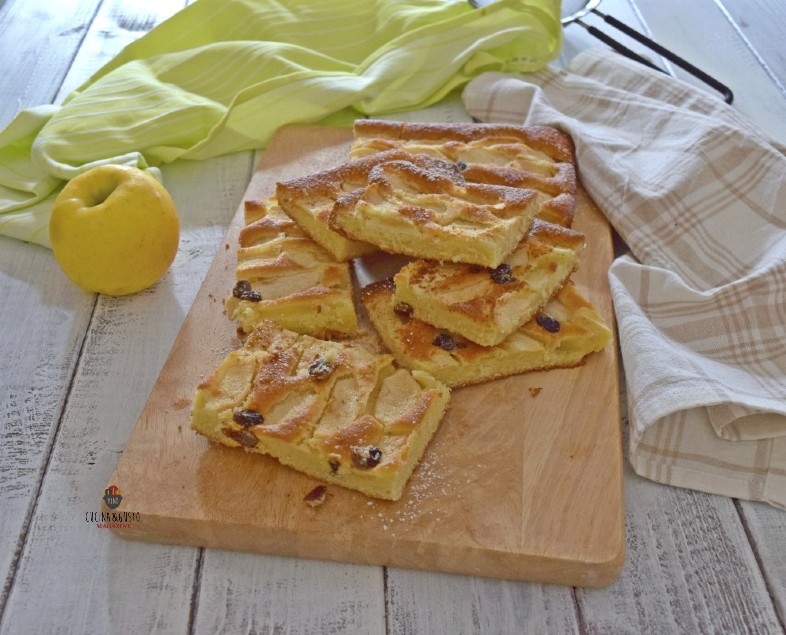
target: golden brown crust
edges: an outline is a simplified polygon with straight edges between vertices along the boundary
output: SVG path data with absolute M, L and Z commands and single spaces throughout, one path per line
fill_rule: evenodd
M 542 220 L 567 227 L 571 227 L 573 223 L 575 208 L 575 196 L 568 194 L 561 194 L 553 198 L 542 201 L 539 210 L 537 217 Z
M 398 122 L 368 119 L 358 119 L 353 126 L 356 139 L 361 137 L 400 140 L 425 140 L 435 142 L 460 141 L 465 143 L 493 137 L 498 138 L 510 138 L 523 143 L 551 157 L 554 161 L 574 163 L 574 146 L 571 138 L 560 130 L 547 126 L 519 126 L 503 124 Z
M 533 239 L 563 248 L 574 250 L 581 249 L 585 242 L 585 237 L 582 233 L 560 225 L 544 221 L 540 219 L 534 219 L 532 223 L 529 235 Z
M 276 184 L 276 197 L 283 210 L 315 241 L 338 261 L 347 261 L 376 250 L 376 246 L 361 239 L 355 240 L 329 221 L 335 202 L 342 198 L 346 204 L 346 197 L 366 187 L 370 174 L 375 167 L 386 162 L 398 160 L 410 161 L 431 173 L 438 174 L 464 182 L 458 170 L 449 163 L 424 156 L 414 156 L 400 149 L 394 150 L 348 161 L 332 168 Z
M 276 196 L 280 204 L 286 200 L 316 197 L 324 197 L 334 200 L 347 193 L 366 186 L 370 172 L 378 165 L 392 161 L 407 161 L 415 164 L 422 168 L 438 171 L 443 170 L 445 175 L 452 174 L 454 178 L 461 178 L 457 169 L 446 162 L 423 156 L 415 156 L 399 148 L 348 161 L 332 168 L 307 175 L 276 184 Z M 286 212 L 286 207 L 282 206 Z
M 574 166 L 569 163 L 555 163 L 555 174 L 546 176 L 511 168 L 482 164 L 473 164 L 462 170 L 462 174 L 468 181 L 501 185 L 512 187 L 537 189 L 542 192 L 555 196 L 562 194 L 576 195 L 576 175 Z
M 492 266 L 497 266 L 525 234 L 536 211 L 536 195 L 534 191 L 493 185 L 466 183 L 455 170 L 441 161 L 429 160 L 425 157 L 416 157 L 411 161 L 398 160 L 381 163 L 370 171 L 366 188 L 361 193 L 356 191 L 338 200 L 329 218 L 332 225 L 355 239 L 368 241 L 391 253 Z
M 242 228 L 239 233 L 239 244 L 241 248 L 260 244 L 273 239 L 283 233 L 292 238 L 298 237 L 307 238 L 306 234 L 299 229 L 296 223 L 287 216 L 283 215 L 268 214 L 268 207 L 257 201 L 245 201 L 245 209 L 261 210 L 262 215 Z
M 399 149 L 443 159 L 460 167 L 462 175 L 469 182 L 532 189 L 538 191 L 539 218 L 568 227 L 572 224 L 575 209 L 576 181 L 573 141 L 558 129 L 542 126 L 514 126 L 490 124 L 425 124 L 365 120 L 356 122 L 354 130 L 355 138 L 351 152 L 352 157 L 372 156 L 377 153 Z
M 244 224 L 249 225 L 266 215 L 268 206 L 263 201 L 253 200 L 246 200 L 244 203 Z
M 515 188 L 502 188 L 481 184 L 467 183 L 452 177 L 449 171 L 435 170 L 422 167 L 415 162 L 407 160 L 396 160 L 375 166 L 369 174 L 365 195 L 368 200 L 377 194 L 387 197 L 393 196 L 403 187 L 425 194 L 446 195 L 455 199 L 465 200 L 475 204 L 466 210 L 465 220 L 492 221 L 499 217 L 505 218 L 517 215 L 528 206 L 533 198 L 533 193 Z M 431 212 L 429 220 L 437 215 Z M 491 210 L 486 206 L 499 206 Z
M 349 161 L 329 169 L 309 174 L 276 184 L 276 197 L 285 212 L 288 204 L 294 201 L 306 200 L 319 197 L 335 200 L 345 194 L 366 185 L 369 173 L 376 165 L 387 161 L 410 158 L 411 154 L 397 149 L 362 158 Z

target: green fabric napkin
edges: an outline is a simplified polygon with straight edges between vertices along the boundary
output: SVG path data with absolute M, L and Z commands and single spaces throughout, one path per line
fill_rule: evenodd
M 558 0 L 499 0 L 482 9 L 474 9 L 464 0 L 223 0 L 198 0 L 130 45 L 59 105 L 22 110 L 0 135 L 0 234 L 49 246 L 48 222 L 52 201 L 65 181 L 93 166 L 110 162 L 149 168 L 178 159 L 204 159 L 227 153 L 264 147 L 273 133 L 283 124 L 349 121 L 364 114 L 375 115 L 426 107 L 483 71 L 530 71 L 541 67 L 558 55 L 562 43 Z

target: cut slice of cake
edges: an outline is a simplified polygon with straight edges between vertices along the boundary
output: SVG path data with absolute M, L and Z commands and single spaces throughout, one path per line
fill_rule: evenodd
M 330 255 L 304 233 L 271 199 L 268 203 L 249 201 L 245 202 L 246 224 L 240 231 L 237 256 L 236 283 L 231 295 L 225 300 L 225 309 L 230 319 L 237 320 L 242 331 L 248 333 L 262 320 L 271 319 L 285 328 L 319 337 L 347 337 L 356 334 L 358 325 L 353 299 L 351 276 L 348 263 L 335 262 Z
M 316 242 L 332 255 L 337 261 L 346 261 L 377 250 L 376 246 L 363 241 L 353 240 L 338 232 L 329 225 L 328 218 L 337 199 L 349 193 L 366 186 L 370 170 L 381 162 L 409 157 L 408 153 L 398 150 L 347 162 L 335 167 L 276 184 L 276 197 L 282 209 Z
M 374 120 L 356 120 L 354 127 L 354 140 L 350 153 L 353 158 L 369 156 L 375 153 L 399 149 L 415 154 L 424 154 L 452 162 L 459 166 L 466 181 L 532 189 L 538 193 L 539 218 L 565 226 L 571 226 L 575 207 L 576 180 L 574 146 L 570 137 L 556 128 L 545 126 L 519 126 L 496 124 L 468 124 L 401 122 Z
M 499 267 L 493 269 L 457 263 L 441 263 L 431 260 L 418 260 L 403 267 L 395 276 L 395 300 L 400 311 L 411 311 L 415 318 L 463 337 L 483 346 L 497 345 L 528 320 L 556 293 L 576 267 L 585 241 L 584 235 L 573 230 L 535 219 L 527 235 Z
M 265 320 L 249 335 L 243 348 L 230 353 L 209 377 L 199 384 L 193 404 L 191 426 L 195 431 L 220 444 L 271 455 L 282 463 L 316 478 L 379 498 L 397 500 L 444 415 L 449 399 L 449 390 L 425 372 L 396 368 L 390 355 L 375 355 L 356 344 L 324 341 L 283 329 Z
M 484 347 L 418 320 L 396 306 L 393 279 L 387 279 L 369 285 L 362 290 L 361 296 L 371 321 L 382 341 L 402 366 L 426 372 L 451 387 L 463 386 L 530 371 L 577 366 L 590 354 L 604 349 L 612 340 L 612 333 L 596 309 L 579 294 L 570 279 L 536 316 L 496 346 Z
M 439 161 L 436 168 L 418 165 L 416 161 L 397 160 L 381 163 L 370 170 L 367 187 L 338 199 L 330 217 L 331 225 L 352 238 L 373 243 L 385 251 L 403 255 L 495 267 L 501 264 L 526 233 L 537 210 L 535 193 L 531 190 L 498 186 L 466 183 L 450 164 Z

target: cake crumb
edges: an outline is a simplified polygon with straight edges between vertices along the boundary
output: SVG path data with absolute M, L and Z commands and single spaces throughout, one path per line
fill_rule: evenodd
M 542 387 L 529 387 L 528 390 L 531 395 L 533 398 L 538 396 L 538 394 L 542 391 Z

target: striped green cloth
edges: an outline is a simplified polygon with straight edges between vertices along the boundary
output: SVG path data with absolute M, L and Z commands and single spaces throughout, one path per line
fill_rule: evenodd
M 463 0 L 199 0 L 124 49 L 59 106 L 44 106 L 21 111 L 0 135 L 0 234 L 49 246 L 48 221 L 53 198 L 64 182 L 90 167 L 109 162 L 149 168 L 179 159 L 203 159 L 227 153 L 263 147 L 277 128 L 287 123 L 348 122 L 358 116 L 390 113 L 429 106 L 483 71 L 529 71 L 542 67 L 560 52 L 559 0 L 500 0 L 476 10 Z

